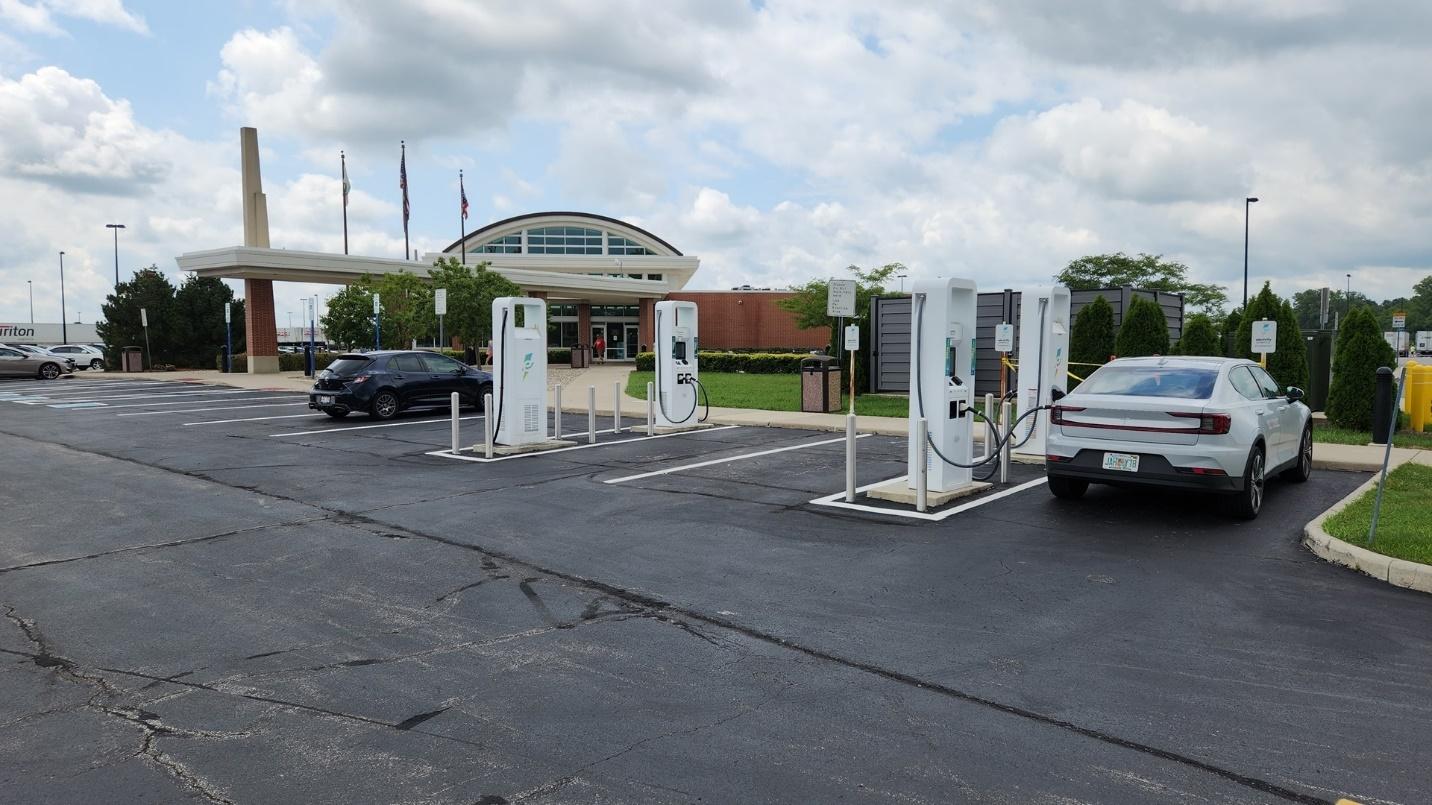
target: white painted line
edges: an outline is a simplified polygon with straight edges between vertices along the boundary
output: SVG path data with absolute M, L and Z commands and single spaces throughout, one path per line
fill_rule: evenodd
M 249 402 L 284 400 L 306 399 L 305 395 L 271 395 L 259 397 L 230 397 L 219 400 L 208 401 L 188 399 L 176 401 L 151 403 L 147 402 L 115 404 L 108 404 L 108 408 L 153 407 L 180 405 L 202 405 L 210 403 Z
M 116 414 L 120 417 L 128 417 L 183 414 L 211 411 L 216 411 L 263 408 L 268 407 L 289 407 L 307 405 L 307 402 L 281 402 L 279 403 L 264 403 L 245 405 L 212 407 L 208 408 L 182 409 L 159 411 L 133 412 Z
M 104 407 L 104 403 L 72 402 L 74 403 L 62 403 L 52 404 L 47 407 L 58 409 L 83 409 Z
M 479 463 L 489 463 L 524 458 L 546 456 L 569 451 L 623 444 L 627 444 L 663 438 L 709 433 L 743 427 L 738 425 L 729 425 L 710 428 L 684 431 L 603 442 L 576 445 L 576 446 L 490 458 L 482 456 L 455 455 L 448 449 L 427 452 L 426 455 Z M 587 430 L 576 433 L 563 435 L 587 435 Z
M 748 459 L 779 453 L 844 442 L 846 437 L 842 436 L 838 438 L 800 444 L 689 464 L 603 481 L 607 484 L 615 484 L 683 471 Z M 873 434 L 861 434 L 856 438 L 864 438 Z
M 908 509 L 895 509 L 845 502 L 843 491 L 809 501 L 811 504 L 906 518 L 937 522 L 959 513 L 964 512 L 1045 483 L 1047 478 L 1041 477 L 946 510 L 933 513 L 923 513 Z M 903 476 L 859 487 L 856 492 L 862 492 L 874 487 L 905 479 L 909 476 Z
M 214 391 L 175 391 L 159 392 L 151 394 L 134 394 L 76 398 L 62 398 L 63 401 L 76 402 L 83 402 L 136 399 L 160 399 L 179 396 L 236 394 L 251 393 L 251 390 L 218 390 Z M 35 401 L 59 401 L 41 398 Z
M 192 422 L 180 423 L 183 427 L 212 425 L 247 422 L 294 418 L 311 417 L 316 417 L 321 416 L 321 412 L 315 411 L 314 412 L 294 415 L 278 415 L 244 418 Z
M 282 438 L 309 435 L 393 427 L 422 424 L 430 424 L 436 422 L 450 422 L 450 416 L 427 419 L 359 426 L 334 428 L 288 433 L 268 434 L 272 438 Z M 474 415 L 460 418 L 460 420 L 469 420 L 483 418 L 484 415 Z
M 97 384 L 87 388 L 65 387 L 34 388 L 25 396 L 91 396 L 113 392 L 118 394 L 135 393 L 150 391 L 178 391 L 183 389 L 206 388 L 216 388 L 205 384 L 186 383 L 182 384 L 167 384 L 151 383 L 132 387 L 116 388 L 114 384 Z

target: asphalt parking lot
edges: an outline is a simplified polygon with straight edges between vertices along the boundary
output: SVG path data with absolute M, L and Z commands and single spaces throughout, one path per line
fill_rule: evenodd
M 449 444 L 446 415 L 416 413 L 385 424 L 315 415 L 295 392 L 80 378 L 0 385 L 0 687 L 0 798 L 29 802 L 1064 802 L 1425 802 L 1432 787 L 1432 599 L 1321 562 L 1299 547 L 1302 525 L 1366 478 L 1358 473 L 1317 472 L 1307 485 L 1271 483 L 1264 513 L 1252 524 L 1228 520 L 1203 498 L 1095 488 L 1080 502 L 1054 501 L 1030 467 L 1016 467 L 1008 496 L 928 521 L 812 504 L 843 488 L 844 445 L 828 433 L 731 426 L 648 440 L 599 418 L 599 445 L 490 463 L 432 455 Z M 904 473 L 903 441 L 875 435 L 859 440 L 861 485 Z M 464 411 L 464 444 L 482 440 L 481 414 Z M 585 432 L 586 417 L 566 414 L 564 432 Z

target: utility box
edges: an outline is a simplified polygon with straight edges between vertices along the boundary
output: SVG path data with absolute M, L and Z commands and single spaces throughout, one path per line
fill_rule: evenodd
M 143 360 L 143 352 L 142 348 L 135 346 L 129 346 L 121 348 L 121 363 L 122 371 L 127 372 L 140 372 L 144 371 Z
M 592 347 L 588 345 L 578 344 L 573 344 L 570 349 L 570 364 L 571 368 L 578 369 L 588 368 L 592 360 Z
M 1329 398 L 1332 373 L 1332 363 L 1336 333 L 1332 330 L 1304 330 L 1301 335 L 1306 339 L 1309 376 L 1309 382 L 1303 402 L 1313 411 L 1324 411 Z
M 841 374 L 838 361 L 835 357 L 826 355 L 813 355 L 802 360 L 800 366 L 801 390 L 800 411 L 805 412 L 830 413 L 841 411 Z

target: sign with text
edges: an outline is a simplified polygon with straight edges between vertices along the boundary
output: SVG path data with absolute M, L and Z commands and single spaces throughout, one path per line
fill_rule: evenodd
M 848 351 L 858 351 L 860 344 L 860 327 L 857 325 L 847 325 L 844 330 L 844 348 Z
M 144 307 L 140 309 L 141 317 L 141 326 L 147 328 L 148 324 L 147 317 L 147 311 Z
M 855 315 L 856 297 L 856 280 L 833 279 L 829 281 L 828 292 L 827 315 L 834 317 L 851 317 Z
M 447 311 L 447 293 L 445 288 L 437 288 L 434 292 L 435 315 L 444 316 Z
M 1277 322 L 1273 320 L 1261 320 L 1252 322 L 1251 353 L 1264 354 L 1276 352 Z
M 231 303 L 227 302 L 224 305 L 224 320 L 226 324 L 231 323 Z
M 995 351 L 1002 353 L 1008 353 L 1013 351 L 1014 339 L 1014 324 L 1003 323 L 995 326 Z
M 1392 314 L 1392 325 L 1394 330 L 1398 330 L 1405 329 L 1406 325 L 1406 317 L 1407 315 L 1405 311 L 1397 311 Z
M 380 312 L 380 299 L 379 294 L 375 293 L 373 296 L 373 313 L 376 317 Z

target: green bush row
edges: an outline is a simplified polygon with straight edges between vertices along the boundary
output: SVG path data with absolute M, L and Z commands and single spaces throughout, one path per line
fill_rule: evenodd
M 809 353 L 750 353 L 699 351 L 698 356 L 699 366 L 703 371 L 757 374 L 799 374 L 801 360 L 809 356 Z M 655 356 L 652 352 L 639 353 L 636 359 L 636 367 L 638 371 L 653 371 Z

